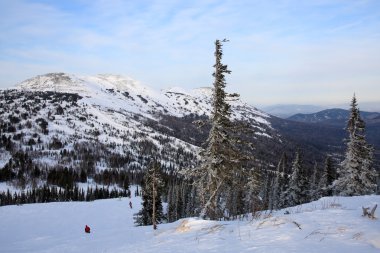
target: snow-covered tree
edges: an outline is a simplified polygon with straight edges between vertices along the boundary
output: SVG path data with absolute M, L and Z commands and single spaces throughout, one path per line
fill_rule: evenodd
M 282 184 L 280 186 L 280 191 L 279 189 L 280 195 L 279 201 L 277 205 L 277 207 L 278 209 L 283 208 L 288 206 L 287 201 L 287 196 L 289 185 L 290 176 L 289 174 L 290 170 L 288 168 L 288 159 L 286 154 L 284 153 L 283 157 L 282 166 L 283 176 L 282 180 L 283 180 Z
M 275 176 L 272 188 L 272 209 L 277 210 L 281 208 L 282 207 L 281 194 L 282 191 L 285 191 L 286 177 L 288 176 L 285 174 L 286 168 L 286 157 L 285 152 L 281 157 L 281 158 L 277 166 L 276 172 L 276 176 Z
M 328 196 L 332 196 L 333 192 L 332 189 L 332 185 L 334 181 L 336 178 L 336 173 L 332 160 L 330 156 L 327 156 L 323 170 L 320 179 L 318 186 L 318 193 L 319 197 Z
M 268 210 L 272 209 L 272 189 L 274 181 L 275 174 L 274 173 L 272 170 L 266 169 L 268 170 L 264 170 L 262 178 L 262 182 L 263 181 L 259 196 L 262 202 L 262 209 Z
M 191 171 L 191 175 L 197 187 L 197 192 L 200 205 L 200 216 L 203 218 L 218 219 L 228 215 L 235 215 L 235 206 L 231 201 L 239 201 L 240 196 L 238 192 L 242 189 L 240 178 L 243 178 L 242 173 L 244 173 L 243 162 L 249 159 L 238 147 L 239 140 L 236 139 L 236 131 L 234 132 L 234 125 L 230 119 L 231 110 L 230 105 L 227 101 L 227 95 L 225 91 L 226 82 L 225 79 L 225 74 L 230 74 L 231 70 L 228 70 L 227 65 L 221 64 L 222 54 L 222 43 L 228 40 L 215 40 L 215 54 L 216 62 L 214 66 L 215 70 L 213 74 L 215 79 L 214 84 L 212 102 L 213 109 L 211 119 L 211 129 L 206 143 L 206 147 L 201 154 L 201 165 L 197 168 Z M 230 191 L 236 191 L 233 195 Z
M 301 158 L 300 153 L 300 151 L 297 151 L 292 166 L 292 172 L 289 183 L 289 187 L 287 191 L 286 196 L 285 202 L 287 206 L 292 206 L 304 203 L 308 201 L 308 192 L 307 194 L 308 187 L 307 182 L 305 176 L 305 172 L 303 167 Z
M 262 198 L 260 198 L 260 192 L 262 188 L 262 184 L 261 180 L 262 176 L 262 172 L 257 169 L 253 169 L 248 172 L 248 174 L 245 192 L 246 192 L 245 197 L 246 213 L 250 212 L 250 213 L 254 214 L 257 210 L 258 211 L 262 209 Z
M 192 216 L 192 197 L 191 199 L 192 190 L 191 185 L 189 185 L 184 181 L 176 177 L 172 182 L 169 183 L 168 188 L 167 201 L 168 205 L 167 210 L 167 218 L 169 222 L 175 221 L 181 218 Z
M 345 157 L 338 171 L 339 177 L 334 183 L 334 188 L 336 193 L 343 196 L 352 196 L 370 194 L 376 192 L 376 179 L 377 173 L 373 166 L 373 148 L 366 142 L 365 135 L 365 122 L 361 119 L 355 95 L 354 94 L 351 104 L 350 117 L 347 126 L 347 131 L 349 135 Z
M 155 161 L 151 163 L 151 164 L 145 174 L 144 178 L 144 182 L 142 190 L 142 209 L 135 215 L 136 224 L 141 225 L 153 225 L 153 228 L 156 229 L 158 223 L 160 223 L 164 218 L 163 210 L 162 205 L 161 196 L 163 185 L 163 181 L 161 176 L 160 165 Z
M 312 176 L 309 185 L 309 192 L 310 200 L 314 201 L 315 200 L 319 199 L 321 197 L 321 193 L 319 187 L 319 170 L 318 165 L 319 164 L 315 163 L 313 170 Z

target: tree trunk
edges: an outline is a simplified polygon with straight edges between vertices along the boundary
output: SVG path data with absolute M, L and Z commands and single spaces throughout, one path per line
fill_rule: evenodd
M 372 209 L 369 215 L 368 214 L 369 218 L 374 219 L 375 219 L 375 218 L 374 214 L 377 207 L 377 203 Z
M 212 194 L 202 210 L 200 214 L 200 216 L 203 220 L 206 217 L 207 213 L 207 209 L 211 206 L 212 202 L 214 202 L 220 187 L 221 187 L 222 183 L 222 181 L 220 181 L 215 190 Z M 210 217 L 208 218 L 214 219 L 214 217 Z M 213 210 L 215 215 L 216 210 Z
M 152 186 L 153 194 L 153 198 L 152 205 L 153 203 L 152 214 L 152 219 L 153 229 L 155 230 L 157 229 L 156 220 L 156 193 L 155 178 L 156 180 L 155 170 L 154 173 L 152 181 L 153 187 Z

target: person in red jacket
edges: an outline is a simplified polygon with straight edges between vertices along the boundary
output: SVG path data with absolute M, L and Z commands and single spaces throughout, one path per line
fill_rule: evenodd
M 90 227 L 86 225 L 85 227 L 85 231 L 86 233 L 90 233 Z

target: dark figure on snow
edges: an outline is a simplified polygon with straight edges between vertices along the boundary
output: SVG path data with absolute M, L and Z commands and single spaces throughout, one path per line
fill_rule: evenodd
M 130 200 L 129 205 L 132 210 L 132 202 Z
M 85 227 L 85 231 L 86 233 L 90 233 L 90 227 L 86 225 Z

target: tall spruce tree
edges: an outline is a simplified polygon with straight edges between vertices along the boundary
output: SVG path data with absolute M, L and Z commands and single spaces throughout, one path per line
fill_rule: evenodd
M 287 195 L 289 186 L 290 174 L 289 176 L 290 170 L 288 167 L 288 158 L 285 152 L 283 155 L 282 167 L 283 175 L 282 181 L 283 179 L 280 190 L 280 197 L 278 205 L 278 209 L 280 209 L 288 206 L 287 201 Z
M 311 201 L 318 200 L 321 196 L 321 192 L 319 186 L 319 170 L 317 162 L 315 162 L 311 179 L 309 185 L 309 193 L 310 199 Z
M 201 153 L 201 165 L 197 168 L 192 170 L 190 173 L 197 187 L 198 200 L 200 204 L 199 212 L 201 217 L 215 220 L 224 217 L 225 215 L 232 216 L 236 215 L 236 206 L 241 199 L 240 193 L 242 185 L 239 179 L 243 177 L 244 170 L 242 164 L 250 159 L 239 150 L 237 143 L 239 142 L 234 134 L 234 126 L 230 118 L 231 111 L 230 104 L 226 101 L 227 96 L 225 89 L 226 84 L 225 75 L 232 72 L 221 61 L 223 53 L 222 50 L 222 43 L 228 40 L 215 40 L 215 54 L 216 62 L 214 66 L 215 70 L 213 74 L 215 79 L 214 82 L 212 102 L 211 129 L 206 143 L 206 147 Z M 236 191 L 233 195 L 230 191 Z
M 354 95 L 351 104 L 350 117 L 347 124 L 347 131 L 349 135 L 345 157 L 338 171 L 339 177 L 334 183 L 334 187 L 337 194 L 344 196 L 354 196 L 374 193 L 376 190 L 376 178 L 377 174 L 375 169 L 373 167 L 373 148 L 366 142 L 365 135 L 365 122 L 361 119 L 355 95 Z
M 319 197 L 328 196 L 332 196 L 333 194 L 332 185 L 334 181 L 336 178 L 336 171 L 333 164 L 332 160 L 330 156 L 327 156 L 325 162 L 325 163 L 320 180 L 318 185 Z
M 263 184 L 261 188 L 260 195 L 259 193 L 261 200 L 262 198 L 262 209 L 267 209 L 271 210 L 272 208 L 272 191 L 274 180 L 275 174 L 270 170 L 265 170 L 263 177 L 262 175 Z
M 307 182 L 305 176 L 305 171 L 303 167 L 301 157 L 299 149 L 296 153 L 295 158 L 292 165 L 292 174 L 290 178 L 289 185 L 286 196 L 286 202 L 287 206 L 291 206 L 298 205 L 304 203 L 308 201 L 308 187 Z
M 286 181 L 285 177 L 286 177 L 285 173 L 286 169 L 286 156 L 284 152 L 277 166 L 276 175 L 274 179 L 274 181 L 272 189 L 272 209 L 277 210 L 281 208 L 282 207 L 281 200 L 281 191 L 283 191 L 285 186 Z
M 157 224 L 161 223 L 164 218 L 163 210 L 162 205 L 161 196 L 163 189 L 163 182 L 160 169 L 158 162 L 154 161 L 150 165 L 144 176 L 144 181 L 142 191 L 142 208 L 135 216 L 135 223 L 139 225 L 152 225 L 155 230 L 157 228 Z
M 174 181 L 169 183 L 168 188 L 168 207 L 167 218 L 169 222 L 175 221 L 179 219 L 184 217 L 191 216 L 191 187 L 187 183 L 177 178 Z
M 260 196 L 260 192 L 262 189 L 263 183 L 261 180 L 262 176 L 262 172 L 254 169 L 249 171 L 248 174 L 247 178 L 247 182 L 245 186 L 245 193 L 246 191 L 245 198 L 245 208 L 246 212 L 244 213 L 248 213 L 250 212 L 254 216 L 255 213 L 263 208 L 263 202 L 261 197 Z

